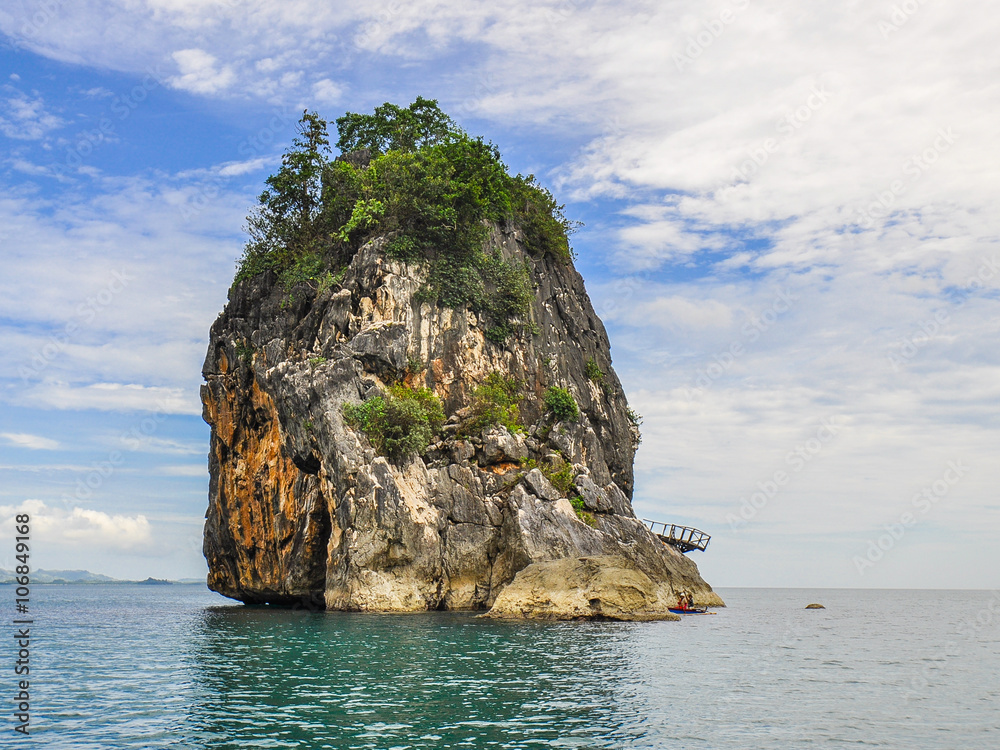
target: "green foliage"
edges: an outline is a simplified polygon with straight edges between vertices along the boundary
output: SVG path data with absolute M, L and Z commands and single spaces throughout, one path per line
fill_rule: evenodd
M 426 370 L 426 365 L 423 361 L 416 357 L 408 357 L 406 371 L 410 374 L 418 374 Z
M 335 274 L 329 271 L 317 278 L 317 292 L 321 293 L 341 283 L 346 273 L 346 267 Z
M 522 460 L 521 465 L 525 473 L 538 468 L 554 487 L 563 495 L 568 495 L 573 488 L 573 468 L 571 464 L 560 457 L 551 462 L 539 463 L 536 459 Z
M 557 421 L 574 421 L 578 418 L 579 410 L 576 402 L 572 395 L 567 389 L 553 386 L 548 388 L 544 399 L 546 404 L 553 412 Z
M 482 383 L 475 388 L 472 394 L 471 415 L 469 419 L 463 426 L 463 432 L 470 434 L 477 433 L 493 426 L 503 426 L 512 432 L 524 432 L 524 427 L 520 423 L 518 403 L 521 389 L 519 384 L 514 378 L 506 378 L 498 372 L 491 372 Z
M 492 325 L 486 329 L 486 337 L 497 344 L 503 344 L 506 339 L 527 329 L 534 330 L 534 326 L 525 320 L 533 298 L 533 291 L 528 268 L 524 265 L 505 260 L 498 250 L 491 254 L 483 256 L 480 266 L 482 277 L 485 283 L 484 296 L 480 306 Z
M 369 228 L 378 225 L 378 218 L 384 214 L 385 206 L 381 201 L 374 199 L 358 199 L 353 207 L 350 218 L 338 232 L 337 236 L 344 242 L 349 242 L 351 233 L 360 228 Z
M 317 280 L 322 276 L 325 270 L 325 264 L 322 256 L 317 253 L 308 253 L 296 259 L 280 273 L 279 278 L 286 292 L 291 290 L 298 283 Z
M 323 364 L 327 361 L 327 358 L 323 356 L 318 356 L 309 359 L 310 370 L 315 370 L 315 368 Z
M 495 147 L 455 129 L 414 151 L 395 149 L 375 157 L 368 168 L 359 173 L 357 196 L 348 221 L 338 231 L 339 239 L 359 244 L 377 233 L 390 236 L 385 250 L 390 257 L 411 262 L 424 259 L 428 265 L 428 280 L 417 296 L 420 303 L 436 301 L 453 308 L 469 307 L 485 316 L 487 335 L 498 344 L 530 327 L 529 313 L 533 294 L 528 267 L 504 259 L 499 252 L 484 253 L 488 219 L 499 219 L 509 202 L 504 189 L 511 181 Z
M 636 448 L 642 441 L 642 436 L 639 428 L 643 421 L 643 417 L 637 412 L 630 407 L 626 411 L 626 417 L 634 428 L 635 442 Z
M 596 520 L 593 514 L 586 510 L 583 498 L 578 495 L 570 499 L 571 504 L 578 518 L 589 526 L 596 528 Z
M 266 179 L 267 188 L 259 196 L 258 205 L 248 218 L 246 228 L 250 238 L 239 263 L 237 280 L 250 277 L 269 268 L 281 270 L 291 265 L 303 254 L 316 251 L 324 238 L 322 188 L 322 178 L 329 151 L 326 122 L 315 113 L 305 111 L 299 123 L 292 148 L 283 155 L 281 169 Z
M 416 259 L 418 254 L 417 245 L 413 238 L 406 235 L 398 235 L 388 242 L 386 249 L 387 254 L 392 258 L 405 261 L 411 261 Z
M 280 269 L 280 263 L 277 255 L 268 249 L 268 243 L 251 241 L 247 244 L 241 257 L 238 262 L 238 269 L 233 283 L 253 278 L 266 271 Z
M 550 254 L 559 259 L 568 262 L 576 257 L 567 238 L 583 224 L 569 221 L 562 212 L 565 206 L 557 203 L 550 191 L 539 185 L 533 175 L 524 176 L 518 175 L 509 185 L 509 207 L 510 215 L 515 217 L 524 232 L 525 244 L 538 255 Z
M 585 373 L 589 379 L 602 386 L 605 377 L 605 373 L 601 369 L 594 358 L 590 358 L 586 363 L 585 368 Z
M 250 366 L 255 352 L 255 347 L 247 341 L 245 340 L 236 343 L 235 352 L 237 356 L 245 365 Z
M 437 107 L 437 100 L 430 100 L 419 97 L 405 109 L 387 102 L 375 109 L 373 115 L 347 113 L 335 122 L 340 136 L 336 146 L 344 153 L 365 149 L 377 154 L 393 150 L 412 151 L 441 141 L 457 128 L 453 121 Z
M 360 404 L 345 404 L 343 408 L 344 417 L 348 424 L 363 432 L 379 454 L 397 460 L 413 454 L 421 454 L 440 430 L 445 418 L 440 400 L 427 388 L 410 389 L 402 385 L 393 385 L 385 396 L 376 396 Z
M 387 236 L 386 254 L 402 261 L 427 263 L 427 282 L 419 292 L 419 300 L 480 313 L 489 339 L 500 345 L 512 336 L 536 330 L 529 318 L 533 294 L 530 266 L 485 251 L 490 223 L 521 229 L 526 249 L 537 258 L 548 254 L 569 263 L 572 257 L 567 237 L 574 229 L 549 191 L 539 185 L 533 176 L 510 175 L 495 144 L 468 135 L 440 110 L 436 101 L 420 97 L 406 108 L 386 103 L 368 114 L 347 113 L 336 121 L 342 157 L 330 162 L 326 122 L 315 113 L 304 112 L 292 150 L 284 155 L 281 169 L 267 180 L 268 186 L 248 220 L 249 239 L 239 264 L 238 281 L 270 269 L 279 273 L 286 285 L 323 278 L 323 271 L 344 264 L 363 243 L 376 236 Z
M 559 468 L 553 467 L 547 471 L 543 466 L 543 472 L 555 488 L 563 495 L 567 495 L 573 488 L 573 466 L 568 462 L 563 461 Z

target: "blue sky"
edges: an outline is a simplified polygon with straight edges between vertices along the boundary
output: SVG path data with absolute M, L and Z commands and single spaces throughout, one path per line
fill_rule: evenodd
M 1000 587 L 998 482 L 1000 278 L 998 192 L 996 12 L 985 2 L 840 3 L 806 7 L 789 1 L 537 2 L 348 2 L 325 8 L 297 0 L 17 1 L 0 10 L 0 285 L 0 526 L 26 507 L 36 518 L 37 566 L 88 569 L 126 578 L 201 576 L 200 530 L 207 497 L 207 427 L 201 422 L 198 389 L 209 325 L 224 305 L 248 209 L 287 144 L 304 106 L 327 117 L 430 96 L 471 132 L 492 138 L 514 170 L 536 173 L 586 226 L 574 237 L 581 273 L 612 338 L 615 363 L 633 406 L 645 416 L 635 501 L 638 515 L 696 525 L 714 535 L 710 551 L 697 559 L 707 579 L 716 586 Z

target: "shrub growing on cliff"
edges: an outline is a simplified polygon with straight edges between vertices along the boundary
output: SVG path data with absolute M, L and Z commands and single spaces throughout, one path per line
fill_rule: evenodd
M 373 397 L 360 404 L 345 404 L 343 408 L 344 417 L 348 424 L 363 432 L 379 454 L 397 460 L 413 454 L 421 454 L 440 430 L 445 418 L 440 400 L 427 388 L 408 388 L 402 385 L 391 386 L 386 395 Z
M 545 403 L 553 413 L 557 421 L 574 421 L 578 418 L 579 412 L 577 404 L 571 393 L 567 389 L 553 386 L 548 388 L 545 397 Z
M 591 527 L 596 528 L 596 520 L 593 514 L 586 510 L 586 507 L 583 498 L 578 495 L 569 500 L 578 518 Z
M 636 447 L 642 443 L 642 437 L 640 427 L 643 421 L 643 417 L 636 411 L 630 407 L 626 411 L 626 417 L 630 424 L 633 437 L 633 446 Z
M 514 378 L 506 378 L 498 372 L 491 372 L 481 384 L 475 388 L 472 394 L 471 415 L 468 421 L 463 427 L 463 431 L 471 434 L 482 431 L 493 426 L 503 426 L 512 432 L 524 432 L 524 427 L 520 423 L 518 403 L 520 392 L 520 385 Z
M 543 472 L 552 484 L 562 495 L 566 495 L 572 490 L 574 477 L 572 465 L 567 461 L 563 460 L 561 464 L 557 462 L 547 471 L 543 468 Z
M 298 125 L 293 147 L 283 155 L 281 169 L 266 179 L 267 188 L 259 195 L 258 205 L 248 218 L 246 230 L 249 238 L 240 261 L 236 281 L 252 277 L 267 269 L 283 271 L 304 257 L 323 249 L 326 240 L 323 222 L 322 177 L 330 153 L 326 122 L 314 112 L 304 111 Z
M 592 356 L 586 363 L 585 368 L 585 373 L 589 379 L 599 385 L 603 385 L 605 374 Z
M 485 250 L 489 223 L 520 228 L 528 251 L 537 257 L 549 254 L 568 263 L 573 255 L 567 238 L 576 226 L 562 215 L 563 208 L 532 176 L 510 175 L 495 144 L 468 135 L 430 100 L 420 97 L 407 108 L 385 103 L 370 114 L 347 113 L 336 121 L 343 158 L 328 160 L 327 123 L 315 113 L 304 113 L 293 148 L 283 158 L 282 169 L 270 178 L 259 205 L 247 221 L 250 238 L 240 263 L 237 281 L 270 269 L 281 273 L 307 254 L 321 252 L 329 268 L 341 267 L 364 242 L 378 235 L 387 237 L 386 253 L 402 260 L 427 263 L 428 278 L 419 298 L 456 308 L 468 307 L 483 315 L 488 337 L 497 344 L 530 327 L 531 280 L 529 267 Z

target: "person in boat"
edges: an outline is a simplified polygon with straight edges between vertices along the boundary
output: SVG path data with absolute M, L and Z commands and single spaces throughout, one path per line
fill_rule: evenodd
M 681 591 L 678 598 L 678 602 L 677 606 L 679 610 L 686 611 L 689 607 L 690 601 L 689 594 L 685 591 Z

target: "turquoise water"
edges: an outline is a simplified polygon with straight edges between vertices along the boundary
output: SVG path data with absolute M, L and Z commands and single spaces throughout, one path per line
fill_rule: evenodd
M 720 590 L 730 607 L 713 616 L 689 617 L 679 623 L 494 623 L 459 614 L 386 615 L 330 614 L 242 607 L 196 586 L 37 586 L 32 593 L 36 620 L 32 659 L 32 738 L 18 739 L 8 718 L 3 746 L 78 748 L 734 748 L 1000 748 L 1000 592 Z M 827 604 L 827 610 L 803 610 L 812 600 Z M 5 669 L 4 691 L 13 688 L 13 674 Z

